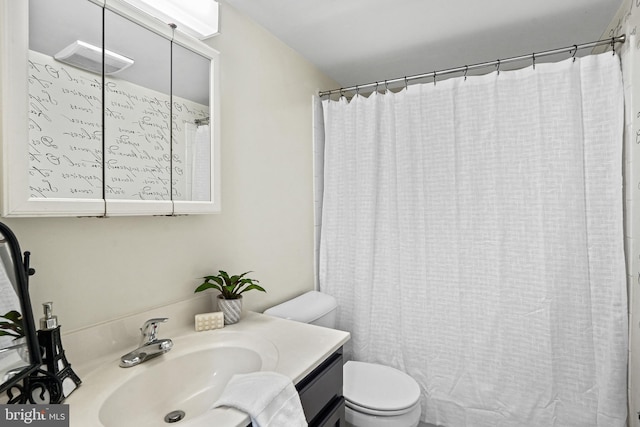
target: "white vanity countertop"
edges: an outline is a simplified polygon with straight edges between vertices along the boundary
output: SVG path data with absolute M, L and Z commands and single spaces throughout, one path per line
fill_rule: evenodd
M 239 323 L 215 330 L 195 332 L 193 326 L 189 328 L 185 327 L 172 331 L 172 335 L 160 332 L 161 338 L 176 338 L 181 336 L 197 334 L 198 341 L 213 340 L 222 336 L 221 331 L 231 331 L 256 335 L 271 342 L 277 348 L 278 358 L 274 371 L 290 377 L 295 385 L 329 356 L 349 340 L 350 333 L 277 318 L 251 312 L 245 314 Z M 105 364 L 117 367 L 122 353 L 118 352 L 92 361 L 73 367 L 83 380 L 82 385 L 69 396 L 65 402 L 70 405 L 70 427 L 84 427 L 94 425 L 104 392 L 98 383 L 93 383 L 91 371 Z M 212 417 L 206 416 L 207 426 L 214 425 L 218 427 L 244 427 L 251 423 L 247 414 L 229 408 L 212 409 Z M 110 369 L 110 375 L 130 376 L 139 367 Z M 183 423 L 191 427 L 197 425 L 192 423 Z M 163 356 L 158 358 L 160 364 Z

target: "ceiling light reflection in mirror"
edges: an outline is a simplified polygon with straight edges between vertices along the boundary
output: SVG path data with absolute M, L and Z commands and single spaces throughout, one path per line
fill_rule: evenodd
M 218 24 L 218 3 L 214 0 L 194 0 L 184 1 L 174 0 L 124 0 L 132 5 L 168 24 L 172 23 L 177 25 L 178 30 L 202 40 L 217 35 L 219 31 Z

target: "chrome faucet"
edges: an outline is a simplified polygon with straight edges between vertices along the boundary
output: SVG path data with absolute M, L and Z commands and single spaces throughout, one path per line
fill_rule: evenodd
M 120 367 L 125 368 L 135 366 L 169 351 L 173 346 L 173 342 L 169 339 L 157 339 L 158 324 L 167 322 L 169 318 L 154 318 L 146 321 L 141 329 L 142 337 L 138 348 L 122 356 L 120 360 Z

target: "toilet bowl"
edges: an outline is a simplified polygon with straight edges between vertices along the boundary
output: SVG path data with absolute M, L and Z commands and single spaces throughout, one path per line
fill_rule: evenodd
M 354 361 L 349 361 L 344 364 L 343 373 L 343 395 L 345 399 L 345 415 L 347 426 L 358 427 L 416 427 L 419 423 L 421 412 L 419 400 L 420 396 L 420 388 L 415 380 L 403 372 L 391 367 L 377 364 Z M 337 306 L 335 298 L 316 291 L 312 291 L 268 309 L 263 314 L 331 328 L 335 327 L 335 314 Z
M 391 367 L 377 364 L 353 361 L 349 361 L 345 363 L 343 371 L 344 377 L 343 393 L 345 398 L 346 408 L 346 421 L 348 426 L 365 427 L 389 427 L 393 426 L 414 427 L 418 425 L 421 413 L 419 401 L 420 395 L 420 389 L 415 380 L 405 373 Z

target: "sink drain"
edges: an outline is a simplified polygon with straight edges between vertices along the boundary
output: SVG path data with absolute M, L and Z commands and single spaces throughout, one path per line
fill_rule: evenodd
M 164 418 L 165 423 L 175 423 L 181 421 L 185 416 L 186 415 L 184 411 L 180 410 L 170 411 Z

